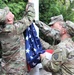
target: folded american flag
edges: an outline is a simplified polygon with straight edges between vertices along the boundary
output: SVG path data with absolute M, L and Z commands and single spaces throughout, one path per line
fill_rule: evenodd
M 33 24 L 32 22 L 32 26 L 31 24 L 26 30 L 26 39 L 25 44 L 26 48 L 25 46 L 26 50 L 26 56 L 27 62 L 30 68 L 32 68 L 36 66 L 37 64 L 41 62 L 40 58 L 40 54 L 44 53 L 46 51 L 42 49 L 42 46 L 38 36 L 37 37 L 37 33 Z

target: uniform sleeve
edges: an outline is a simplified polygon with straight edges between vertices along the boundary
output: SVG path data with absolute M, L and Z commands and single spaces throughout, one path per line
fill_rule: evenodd
M 52 36 L 51 37 L 57 36 L 55 37 L 58 38 L 59 36 L 59 31 L 52 29 L 52 28 L 41 21 L 35 21 L 35 24 L 38 26 L 42 33 L 48 37 Z
M 44 41 L 44 40 L 40 38 L 40 41 L 42 45 L 43 49 L 49 49 L 53 47 L 48 43 Z
M 32 3 L 28 3 L 27 5 L 26 12 L 23 18 L 17 22 L 14 23 L 15 28 L 17 32 L 17 34 L 18 34 L 22 33 L 26 28 L 27 30 L 28 25 L 29 27 L 33 21 L 35 17 L 35 15 L 34 4 Z
M 53 71 L 51 72 L 57 72 L 61 69 L 61 65 L 65 62 L 67 61 L 67 54 L 66 50 L 62 51 L 58 50 L 55 50 L 53 54 L 52 53 L 52 57 L 51 60 L 49 60 L 45 58 L 41 58 L 41 61 L 43 66 L 46 71 L 51 71 L 49 72 Z

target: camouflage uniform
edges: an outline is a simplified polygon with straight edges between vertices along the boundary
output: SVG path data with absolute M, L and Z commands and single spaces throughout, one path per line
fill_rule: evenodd
M 41 61 L 43 66 L 46 71 L 51 72 L 52 72 L 52 75 L 74 75 L 74 43 L 72 39 L 73 38 L 68 38 L 64 40 L 59 43 L 60 44 L 55 45 L 54 52 L 52 56 L 51 60 L 49 60 L 46 58 L 45 57 L 41 58 Z M 49 36 L 56 37 L 54 36 L 58 36 L 55 38 L 58 39 L 57 37 L 59 37 L 59 31 L 58 34 L 56 30 L 54 30 L 48 26 L 41 22 L 37 22 L 37 25 L 43 33 Z M 73 23 L 70 21 L 66 21 L 66 26 L 68 27 L 66 27 L 68 31 L 69 33 L 70 31 L 70 34 L 74 35 L 74 25 L 73 27 L 74 24 L 74 23 Z M 56 22 L 57 21 L 62 21 L 63 21 L 63 18 L 59 19 L 61 20 L 57 19 L 58 20 L 54 19 L 58 17 L 59 16 L 56 16 L 52 18 L 52 19 L 57 20 L 56 21 L 53 22 L 53 21 L 50 23 L 48 24 L 50 25 Z M 53 33 L 55 34 L 52 34 Z
M 44 39 L 39 38 L 44 50 L 48 49 L 53 48 L 53 46 L 43 40 Z
M 74 75 L 74 43 L 71 38 L 69 38 L 61 42 L 57 45 L 56 46 L 54 53 L 53 53 L 51 61 L 47 60 L 49 59 L 43 58 L 42 57 L 42 62 L 44 69 L 50 72 L 52 72 L 52 75 Z
M 33 21 L 35 13 L 34 11 L 33 4 L 32 3 L 28 3 L 26 11 L 26 15 L 24 15 L 23 19 L 20 20 L 16 22 L 12 25 L 7 25 L 9 24 L 5 25 L 6 27 L 2 29 L 2 27 L 0 27 L 0 38 L 2 49 L 2 61 L 1 65 L 2 69 L 1 67 L 1 71 L 0 75 L 27 75 L 27 67 L 26 63 L 25 48 L 25 43 L 23 33 L 26 28 L 30 25 L 31 25 L 31 24 Z M 2 21 L 2 22 L 6 20 L 0 17 L 0 21 Z M 1 8 L 1 12 L 3 10 L 3 11 L 7 10 L 8 12 L 8 9 L 2 9 Z M 4 18 L 6 13 L 5 11 L 5 13 L 3 12 L 4 14 Z M 2 17 L 2 13 L 0 13 L 0 14 Z
M 55 39 L 59 39 L 60 35 L 59 37 L 59 31 L 58 31 L 54 29 L 53 29 L 41 21 L 35 21 L 35 23 L 39 28 L 40 30 L 45 36 L 50 37 L 50 36 L 54 38 Z M 49 48 L 53 49 L 53 46 L 50 44 L 46 42 L 42 39 L 40 38 L 41 43 L 44 49 L 51 49 Z
M 51 20 L 53 21 L 47 25 L 41 21 L 35 21 L 35 23 L 39 28 L 43 34 L 46 34 L 44 35 L 50 37 L 50 36 L 56 39 L 59 39 L 60 37 L 59 31 L 54 29 L 49 26 L 50 25 L 51 25 L 57 21 L 63 21 L 63 19 L 62 15 L 60 15 L 54 18 L 52 16 Z M 53 20 L 54 19 L 54 22 Z

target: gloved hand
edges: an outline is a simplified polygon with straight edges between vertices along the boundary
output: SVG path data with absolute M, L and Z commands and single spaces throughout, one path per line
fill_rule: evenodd
M 49 49 L 45 51 L 45 55 L 47 59 L 51 60 L 52 54 L 54 51 L 55 50 Z
M 52 54 L 54 51 L 55 50 L 49 49 L 44 51 L 46 52 L 42 54 L 40 54 L 41 59 L 42 58 L 48 58 L 46 59 L 51 60 Z

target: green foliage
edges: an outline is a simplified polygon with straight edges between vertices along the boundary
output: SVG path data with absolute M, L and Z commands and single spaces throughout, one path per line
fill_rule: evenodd
M 74 0 L 71 4 L 70 0 L 69 1 L 70 3 L 68 4 L 70 4 L 67 9 L 66 2 L 67 4 L 66 0 L 52 0 L 54 1 L 50 0 L 43 0 L 45 1 L 41 0 L 40 1 L 40 11 L 39 9 L 40 13 L 40 20 L 48 24 L 50 22 L 50 18 L 53 16 L 55 16 L 61 14 L 64 16 L 64 20 L 69 20 L 74 21 L 74 11 L 72 11 L 72 9 L 74 6 Z
M 0 0 L 0 8 L 4 8 L 6 5 L 2 0 Z
M 10 9 L 15 16 L 15 19 L 21 19 L 22 15 L 23 16 L 26 3 L 24 2 L 17 2 L 19 3 L 12 2 L 14 3 L 10 3 L 7 5 L 11 8 Z M 19 16 L 18 17 L 18 15 L 19 15 Z

